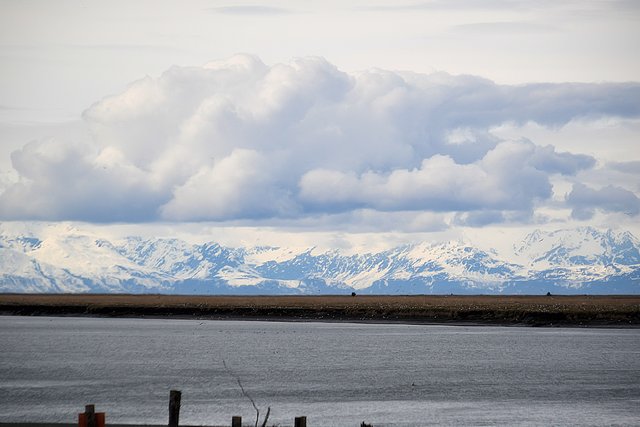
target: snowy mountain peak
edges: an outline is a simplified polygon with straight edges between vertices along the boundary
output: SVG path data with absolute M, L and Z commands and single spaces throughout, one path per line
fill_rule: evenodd
M 413 243 L 375 252 L 350 250 L 348 255 L 337 249 L 321 250 L 315 247 L 292 247 L 262 246 L 229 248 L 214 242 L 192 244 L 176 238 L 146 238 L 131 236 L 116 240 L 60 225 L 11 233 L 0 224 L 0 292 L 149 292 L 194 293 L 340 293 L 355 290 L 366 293 L 481 293 L 504 292 L 516 293 L 569 292 L 640 293 L 640 245 L 637 238 L 630 233 L 584 227 L 576 229 L 532 232 L 514 247 L 513 253 L 500 255 L 493 249 L 481 249 L 468 242 L 458 241 Z
M 558 266 L 585 265 L 609 265 L 613 263 L 620 263 L 626 265 L 640 264 L 640 257 L 638 240 L 629 232 L 617 233 L 611 230 L 600 231 L 590 226 L 569 230 L 561 230 L 549 232 L 536 231 L 528 235 L 516 249 L 515 252 L 521 260 L 527 260 L 531 266 L 545 267 Z

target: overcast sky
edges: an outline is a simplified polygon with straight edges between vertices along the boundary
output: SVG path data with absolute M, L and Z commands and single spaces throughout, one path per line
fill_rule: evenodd
M 529 1 L 509 0 L 265 2 L 175 1 L 92 1 L 4 0 L 0 2 L 0 220 L 83 221 L 102 224 L 174 224 L 200 222 L 212 226 L 308 231 L 376 233 L 454 233 L 589 225 L 638 230 L 640 202 L 640 1 Z

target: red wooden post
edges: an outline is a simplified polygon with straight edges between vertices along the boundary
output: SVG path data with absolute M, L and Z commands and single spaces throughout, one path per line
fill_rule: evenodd
M 105 427 L 105 412 L 95 413 L 95 407 L 92 403 L 91 405 L 85 405 L 85 412 L 78 414 L 78 427 Z

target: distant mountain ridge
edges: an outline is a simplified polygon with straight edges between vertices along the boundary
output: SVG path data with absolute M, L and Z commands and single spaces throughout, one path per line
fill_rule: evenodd
M 483 250 L 463 242 L 423 243 L 399 246 L 383 251 L 345 255 L 338 250 L 320 251 L 313 248 L 300 249 L 263 246 L 229 248 L 215 243 L 191 244 L 179 239 L 128 237 L 111 241 L 101 237 L 72 228 L 58 232 L 25 232 L 18 234 L 0 229 L 0 292 L 86 292 L 127 293 L 236 294 L 331 294 L 350 292 L 395 294 L 434 293 L 484 293 L 537 294 L 549 292 L 562 293 L 640 294 L 640 241 L 630 233 L 584 227 L 550 232 L 535 231 L 513 246 L 513 252 L 506 257 L 493 250 Z

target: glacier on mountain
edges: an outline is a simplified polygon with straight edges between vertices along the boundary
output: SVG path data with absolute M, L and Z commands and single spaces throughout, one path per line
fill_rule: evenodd
M 344 254 L 338 250 L 321 251 L 315 248 L 298 248 L 263 246 L 230 248 L 213 242 L 194 244 L 175 238 L 145 238 L 134 236 L 109 240 L 100 235 L 69 227 L 59 230 L 46 227 L 37 231 L 4 227 L 0 231 L 0 292 L 53 292 L 228 294 L 341 294 L 350 292 L 395 294 L 464 293 L 482 294 L 499 293 L 519 294 L 572 293 L 640 294 L 640 241 L 630 233 L 588 227 L 553 231 L 535 231 L 513 246 L 512 254 L 500 254 L 494 250 L 482 250 L 466 242 L 424 242 L 400 246 L 381 251 Z

